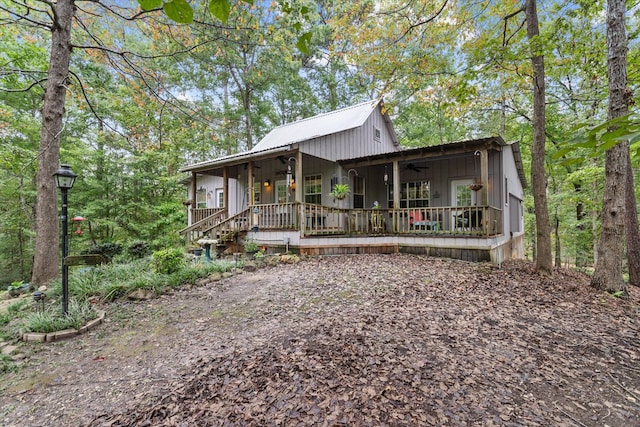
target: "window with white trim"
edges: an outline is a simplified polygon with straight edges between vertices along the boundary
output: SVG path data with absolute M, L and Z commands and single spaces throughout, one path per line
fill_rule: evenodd
M 304 197 L 305 203 L 322 204 L 322 175 L 311 175 L 304 177 Z
M 401 184 L 400 191 L 400 208 L 426 207 L 430 207 L 430 182 L 427 180 L 421 181 L 405 182 Z M 389 185 L 389 200 L 393 201 L 393 185 Z

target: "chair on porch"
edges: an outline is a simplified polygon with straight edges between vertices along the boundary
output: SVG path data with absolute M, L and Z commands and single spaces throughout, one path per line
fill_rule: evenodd
M 482 227 L 482 223 L 483 211 L 480 209 L 474 209 L 472 210 L 466 210 L 460 214 L 456 216 L 456 227 L 464 229 L 474 229 Z
M 382 213 L 378 212 L 374 212 L 371 214 L 370 221 L 370 225 L 372 232 L 376 233 L 380 233 L 385 231 L 385 222 Z
M 422 211 L 411 211 L 409 214 L 409 221 L 410 229 L 415 230 L 438 230 L 438 221 L 432 221 L 429 214 L 423 215 Z

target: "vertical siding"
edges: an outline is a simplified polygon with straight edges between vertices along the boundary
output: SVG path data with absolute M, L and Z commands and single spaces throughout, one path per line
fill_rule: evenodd
M 356 158 L 370 155 L 381 154 L 399 150 L 393 143 L 392 137 L 379 108 L 376 108 L 362 126 L 334 134 L 300 143 L 300 150 L 304 153 L 332 161 Z M 375 128 L 380 129 L 381 134 L 379 141 L 374 138 Z

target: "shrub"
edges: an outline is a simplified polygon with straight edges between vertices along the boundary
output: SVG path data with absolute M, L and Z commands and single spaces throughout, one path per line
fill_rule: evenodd
M 116 243 L 110 242 L 107 242 L 95 245 L 88 248 L 83 254 L 100 254 L 109 258 L 110 259 L 119 254 L 122 253 L 122 245 Z
M 69 303 L 67 314 L 66 316 L 62 316 L 57 307 L 50 306 L 44 311 L 30 313 L 25 316 L 23 326 L 25 331 L 30 332 L 47 333 L 54 332 L 70 328 L 78 328 L 85 324 L 86 322 L 96 318 L 97 314 L 93 306 L 87 301 L 78 301 L 72 298 Z
M 143 258 L 150 255 L 151 251 L 150 247 L 148 243 L 144 241 L 137 241 L 130 244 L 127 249 L 127 252 L 131 258 L 136 259 Z
M 257 243 L 252 239 L 246 239 L 243 244 L 244 250 L 244 251 L 248 253 L 252 253 L 258 251 L 259 247 Z
M 164 274 L 171 274 L 181 269 L 184 265 L 184 255 L 181 249 L 165 249 L 153 253 L 153 264 L 156 272 Z

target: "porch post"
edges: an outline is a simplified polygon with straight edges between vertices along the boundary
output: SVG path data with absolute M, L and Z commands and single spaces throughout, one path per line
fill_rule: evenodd
M 230 211 L 229 208 L 229 181 L 228 168 L 226 165 L 223 169 L 223 208 L 226 209 L 228 215 Z
M 298 202 L 298 203 L 302 202 L 303 196 L 303 189 L 304 183 L 303 176 L 302 152 L 298 151 L 295 157 L 296 158 L 295 165 L 296 186 L 295 191 L 294 202 Z
M 400 189 L 401 185 L 400 180 L 400 173 L 399 164 L 397 160 L 393 160 L 393 209 L 400 209 Z
M 189 225 L 191 225 L 194 221 L 194 210 L 197 206 L 197 200 L 196 202 L 197 194 L 197 174 L 196 172 L 192 172 L 191 187 L 191 204 L 189 208 Z
M 247 170 L 248 172 L 248 183 L 247 187 L 249 192 L 248 198 L 249 204 L 249 206 L 253 206 L 255 202 L 254 195 L 254 178 L 253 171 L 254 165 L 253 161 L 249 161 Z
M 483 206 L 488 206 L 488 150 L 484 149 L 480 151 L 480 161 L 481 181 L 482 185 L 481 194 L 481 203 L 479 203 Z

